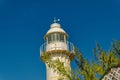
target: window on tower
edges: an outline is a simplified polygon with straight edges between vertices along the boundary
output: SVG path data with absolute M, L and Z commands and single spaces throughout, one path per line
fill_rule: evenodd
M 58 36 L 60 36 L 57 32 L 56 35 L 56 41 L 60 41 L 60 37 Z
M 63 42 L 64 42 L 64 35 L 62 34 L 60 34 L 60 41 Z
M 56 41 L 55 40 L 55 34 L 50 35 L 52 36 L 52 42 Z
M 51 36 L 48 36 L 48 43 L 52 42 L 51 41 Z
M 47 43 L 49 44 L 49 43 L 58 41 L 62 42 L 66 42 L 66 35 L 58 33 L 54 33 L 54 34 L 47 35 L 49 36 L 46 38 Z

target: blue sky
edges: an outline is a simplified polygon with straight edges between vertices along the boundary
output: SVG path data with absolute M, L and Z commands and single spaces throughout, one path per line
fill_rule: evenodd
M 85 57 L 89 60 L 93 58 L 93 51 L 92 51 L 95 46 L 96 41 L 97 42 L 106 50 L 108 50 L 113 40 L 120 40 L 120 0 L 47 0 L 0 0 L 0 80 L 45 80 L 45 71 L 46 73 L 44 62 L 40 61 L 39 54 L 39 48 L 42 43 L 44 43 L 43 37 L 49 28 L 50 24 L 53 23 L 53 19 L 54 17 L 59 18 L 61 19 L 60 23 L 62 27 L 69 35 L 70 36 L 69 41 L 73 42 L 83 53 L 84 57 Z

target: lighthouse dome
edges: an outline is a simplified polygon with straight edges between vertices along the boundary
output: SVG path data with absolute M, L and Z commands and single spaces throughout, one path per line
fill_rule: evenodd
M 53 23 L 52 25 L 51 23 L 51 28 L 60 28 L 60 24 L 58 23 Z
M 52 24 L 51 24 L 50 28 L 46 34 L 46 35 L 57 32 L 60 33 L 66 34 L 67 36 L 67 33 L 62 29 L 60 24 L 58 23 L 54 23 Z

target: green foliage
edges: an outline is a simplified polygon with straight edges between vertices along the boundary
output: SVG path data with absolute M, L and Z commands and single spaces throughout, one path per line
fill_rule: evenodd
M 78 75 L 78 76 L 82 76 L 84 79 L 85 80 L 98 80 L 96 77 L 96 75 L 92 68 L 92 67 L 89 63 L 84 57 L 83 59 L 82 53 L 77 49 L 76 48 L 76 52 L 75 55 L 76 53 L 75 60 L 75 61 L 78 67 L 78 73 L 77 71 Z M 75 79 L 74 78 L 74 80 L 75 80 Z
M 72 74 L 71 74 L 66 70 L 64 65 L 63 62 L 62 62 L 58 59 L 59 60 L 54 60 L 54 61 L 50 59 L 50 57 L 48 55 L 44 54 L 44 60 L 50 68 L 54 69 L 54 71 L 62 75 L 62 76 L 66 76 L 66 77 L 70 79 L 68 80 L 82 80 L 80 79 L 87 80 L 99 80 L 106 72 L 107 71 L 114 66 L 116 66 L 120 61 L 120 43 L 119 41 L 115 41 L 112 45 L 110 49 L 111 50 L 106 51 L 105 52 L 97 42 L 96 47 L 95 49 L 94 47 L 94 51 L 95 59 L 90 61 L 89 61 L 83 57 L 82 53 L 78 50 L 80 49 L 75 48 L 75 56 L 74 60 L 77 66 L 77 69 L 76 70 L 72 70 Z M 100 77 L 97 76 L 99 75 Z
M 118 58 L 118 54 L 117 50 L 116 52 L 114 48 L 118 49 L 119 47 L 117 46 L 120 46 L 120 43 L 119 45 L 115 43 L 117 42 L 115 41 L 112 46 L 112 49 L 108 50 L 110 51 L 105 52 L 99 45 L 98 43 L 95 49 L 94 47 L 94 52 L 97 62 L 92 64 L 95 64 L 93 65 L 94 71 L 97 73 L 95 74 L 100 74 L 98 75 L 103 76 L 104 73 L 110 68 L 118 64 L 120 60 L 119 56 Z
M 55 72 L 61 75 L 62 76 L 67 76 L 65 77 L 69 78 L 69 80 L 72 80 L 70 74 L 70 72 L 66 70 L 66 69 L 63 62 L 62 63 L 59 59 L 55 60 L 51 60 L 50 55 L 47 55 L 45 52 L 43 55 L 43 59 L 42 60 L 46 63 L 48 67 L 54 70 L 54 72 Z M 60 79 L 58 80 L 63 80 L 63 78 L 66 78 L 64 77 L 60 77 Z

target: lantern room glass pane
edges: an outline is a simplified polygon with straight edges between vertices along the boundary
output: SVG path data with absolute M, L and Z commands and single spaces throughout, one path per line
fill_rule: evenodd
M 64 35 L 62 34 L 60 34 L 60 41 L 64 42 Z
M 53 43 L 55 40 L 55 34 L 51 34 L 52 40 Z
M 48 38 L 48 43 L 52 42 L 51 41 L 51 35 L 49 35 Z
M 47 43 L 56 42 L 54 41 L 66 42 L 66 35 L 58 33 L 56 33 L 48 35 L 47 39 Z
M 56 35 L 56 41 L 60 41 L 60 36 L 57 32 Z

